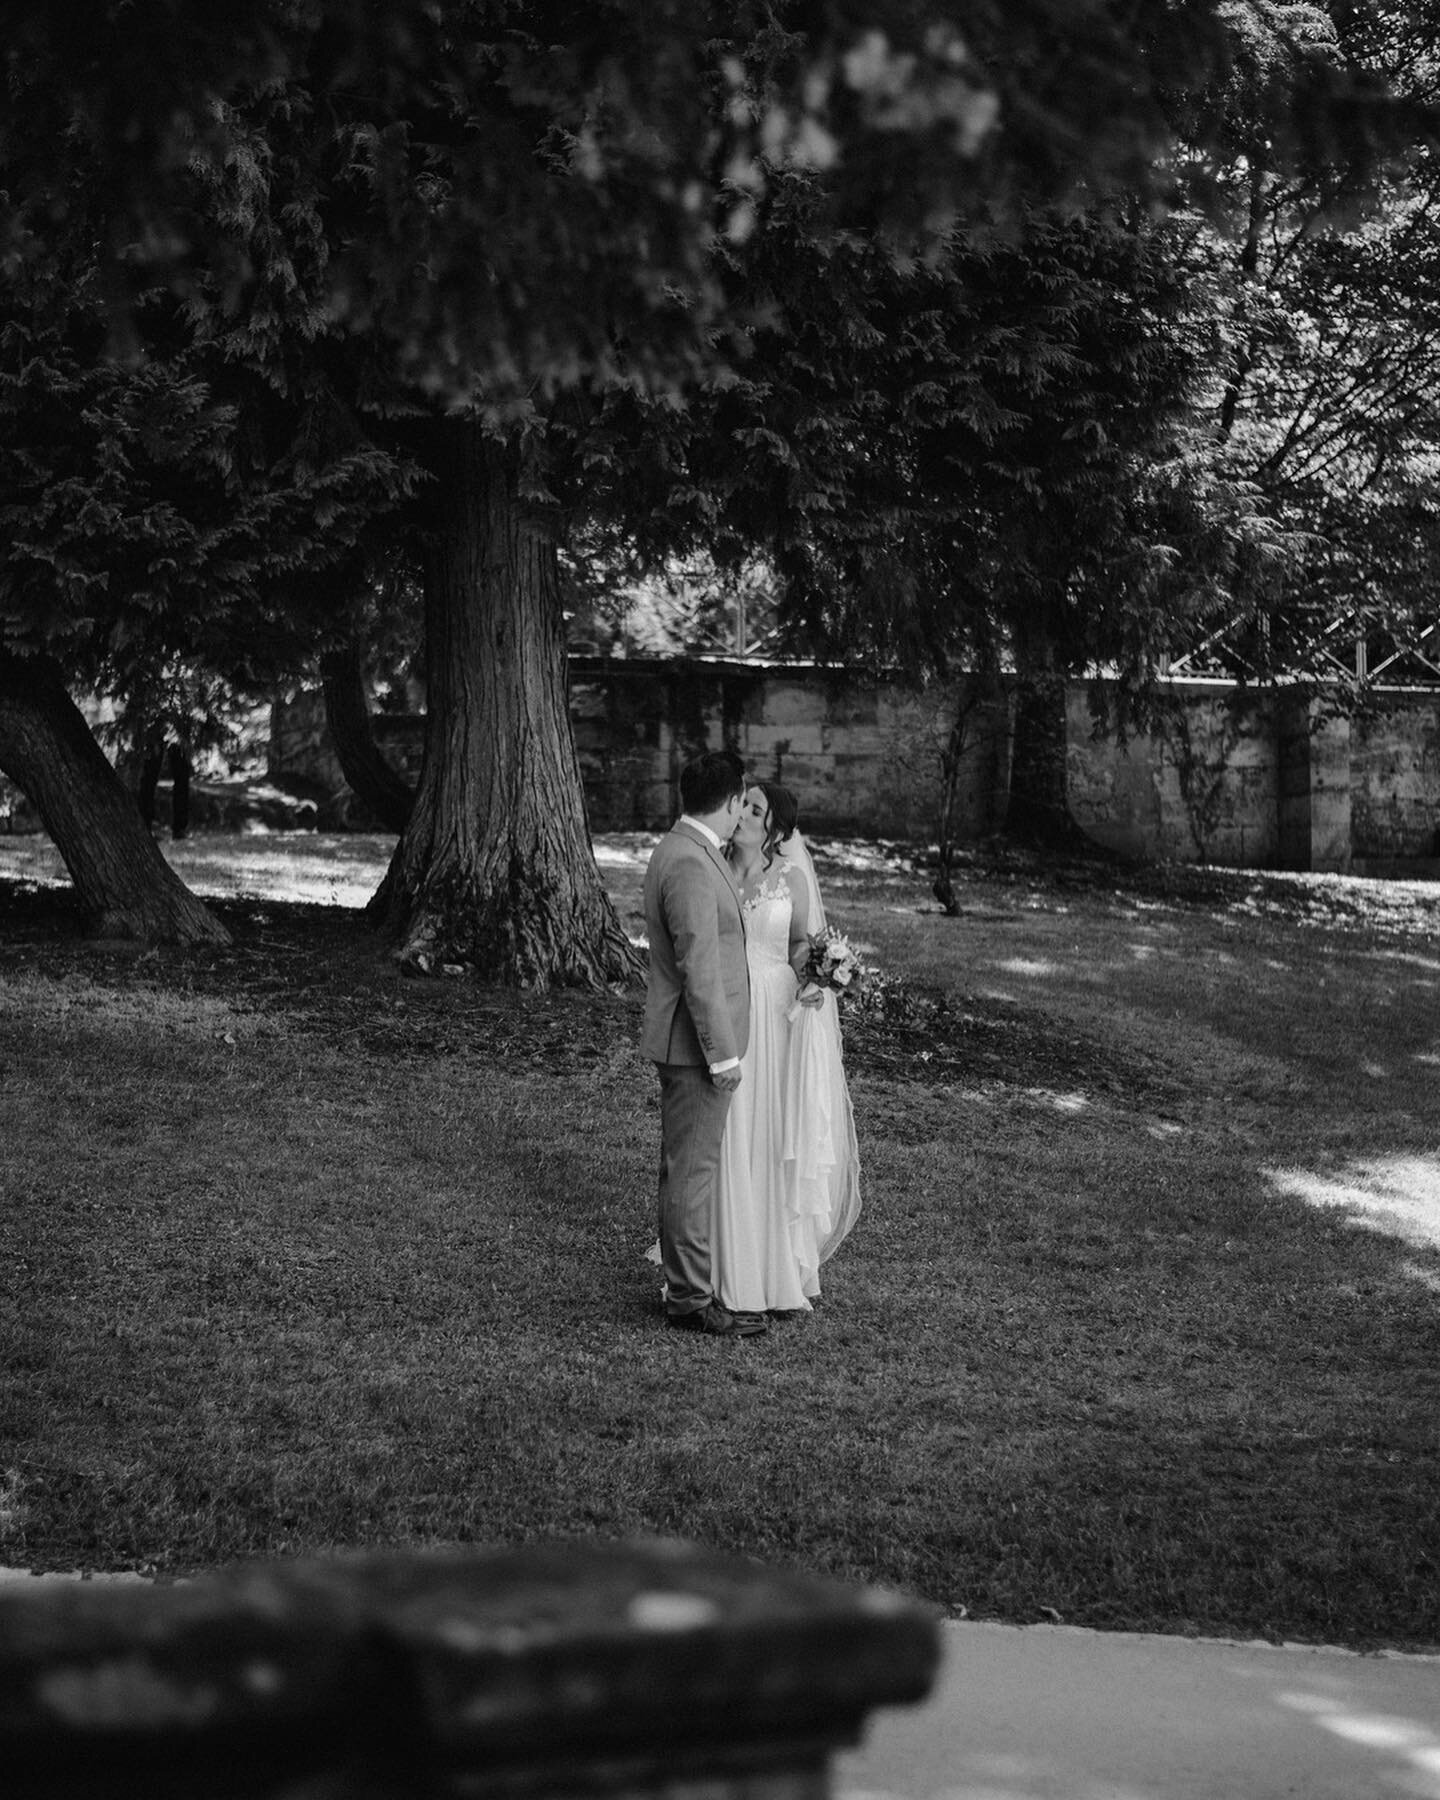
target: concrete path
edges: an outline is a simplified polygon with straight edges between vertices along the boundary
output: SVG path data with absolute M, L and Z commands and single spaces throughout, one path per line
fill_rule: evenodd
M 902 1800 L 1410 1800 L 1440 1800 L 1440 1656 L 1364 1656 L 1340 1650 L 1088 1631 L 1065 1627 L 959 1623 L 944 1626 L 945 1656 L 935 1692 L 922 1707 L 888 1711 L 873 1721 L 865 1747 L 842 1758 L 835 1774 L 839 1800 L 891 1795 Z

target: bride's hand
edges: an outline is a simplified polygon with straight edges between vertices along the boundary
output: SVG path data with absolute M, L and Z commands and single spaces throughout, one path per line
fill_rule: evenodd
M 824 996 L 824 989 L 817 986 L 808 985 L 802 987 L 797 996 L 797 1000 L 800 1005 L 809 1008 L 817 1007 L 823 1004 Z

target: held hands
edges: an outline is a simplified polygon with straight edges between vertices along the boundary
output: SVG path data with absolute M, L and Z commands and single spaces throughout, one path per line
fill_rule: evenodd
M 795 999 L 788 1008 L 786 1016 L 788 1021 L 793 1023 L 800 1017 L 802 1009 L 809 1010 L 822 1006 L 824 998 L 824 990 L 812 984 L 805 984 L 798 991 Z

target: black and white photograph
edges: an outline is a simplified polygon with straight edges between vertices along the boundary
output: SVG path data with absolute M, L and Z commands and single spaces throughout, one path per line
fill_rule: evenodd
M 1440 9 L 1393 0 L 4 0 L 0 108 L 0 1794 L 35 1800 L 1440 1800 Z

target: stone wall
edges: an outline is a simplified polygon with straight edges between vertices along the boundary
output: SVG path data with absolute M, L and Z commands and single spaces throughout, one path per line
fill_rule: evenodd
M 1376 691 L 1353 713 L 1326 699 L 1194 681 L 1170 687 L 1167 723 L 1152 732 L 1134 735 L 1124 746 L 1094 731 L 1087 687 L 1077 684 L 1070 696 L 1069 788 L 1072 812 L 1083 828 L 1100 842 L 1127 855 L 1243 866 L 1340 871 L 1370 865 L 1419 865 L 1440 855 L 1440 693 L 1428 690 Z
M 1127 856 L 1261 867 L 1414 871 L 1440 859 L 1440 691 L 1376 690 L 1354 714 L 1278 691 L 1197 681 L 1169 685 L 1163 724 L 1123 741 L 1094 725 L 1094 684 L 1075 682 L 1068 701 L 1068 779 L 1072 814 L 1096 841 Z M 571 660 L 572 712 L 592 827 L 598 831 L 659 829 L 673 816 L 679 767 L 699 749 L 732 744 L 754 772 L 794 786 L 811 831 L 933 842 L 942 804 L 942 756 L 960 704 L 966 704 L 951 831 L 959 842 L 983 836 L 1003 819 L 1010 753 L 1008 708 L 957 688 L 917 692 L 900 682 L 799 666 L 701 660 L 677 662 L 576 657 Z M 319 693 L 302 689 L 279 698 L 271 711 L 269 767 L 271 778 L 315 804 L 314 819 L 324 827 L 369 825 L 347 788 L 328 738 Z M 376 714 L 376 736 L 396 765 L 417 776 L 424 745 L 421 716 Z M 39 830 L 39 821 L 18 790 L 0 779 L 0 832 Z
M 1192 684 L 1170 690 L 1164 723 L 1150 731 L 1131 733 L 1122 744 L 1113 733 L 1097 732 L 1090 684 L 1077 684 L 1070 690 L 1068 784 L 1071 811 L 1078 824 L 1101 844 L 1128 857 L 1268 867 L 1280 862 L 1281 769 L 1274 695 L 1217 684 Z
M 1440 695 L 1409 693 L 1377 694 L 1351 725 L 1351 770 L 1353 847 L 1355 856 L 1368 859 L 1435 858 L 1440 852 Z
M 1096 684 L 1076 682 L 1068 700 L 1068 779 L 1072 815 L 1096 841 L 1127 856 L 1248 866 L 1342 870 L 1360 863 L 1414 863 L 1440 855 L 1440 692 L 1378 691 L 1353 716 L 1323 700 L 1298 699 L 1292 691 L 1179 681 L 1166 688 L 1161 725 L 1122 740 L 1095 724 Z M 794 786 L 811 831 L 924 841 L 936 838 L 942 795 L 941 757 L 961 702 L 967 705 L 952 824 L 957 841 L 983 836 L 1003 818 L 1009 763 L 1009 710 L 959 688 L 916 691 L 897 681 L 798 666 L 766 666 L 743 662 L 576 658 L 571 663 L 572 712 L 592 827 L 598 831 L 660 828 L 673 816 L 679 768 L 696 751 L 730 744 L 754 772 Z M 301 694 L 275 708 L 271 772 L 309 782 L 313 792 L 344 790 L 315 695 Z M 418 771 L 423 727 L 412 718 L 377 718 L 377 730 L 397 764 Z
M 933 1612 L 897 1597 L 661 1540 L 634 1544 L 538 1544 L 510 1550 L 375 1554 L 249 1566 L 178 1585 L 45 1583 L 0 1596 L 0 1784 L 9 1800 L 494 1800 L 826 1800 L 832 1754 L 855 1744 L 873 1708 L 923 1699 L 936 1671 L 940 1636 Z
M 810 667 L 772 667 L 743 662 L 571 658 L 571 711 L 592 829 L 603 831 L 661 828 L 674 814 L 680 767 L 704 749 L 733 746 L 756 775 L 786 782 L 802 800 L 802 821 L 813 830 L 909 839 L 933 836 L 940 791 L 939 766 L 955 700 L 949 692 L 918 693 L 898 682 L 878 681 Z M 270 773 L 321 799 L 345 788 L 316 692 L 300 691 L 278 700 L 272 715 Z M 991 730 L 987 759 L 977 748 L 967 761 L 960 797 L 962 836 L 985 830 L 994 796 L 994 740 L 1004 740 L 1003 722 Z M 423 741 L 419 719 L 376 715 L 376 736 L 396 766 L 418 775 Z
M 571 666 L 572 714 L 592 825 L 596 830 L 655 829 L 673 817 L 680 767 L 699 751 L 728 746 L 738 751 L 753 775 L 785 782 L 802 801 L 802 823 L 819 832 L 851 832 L 906 840 L 933 836 L 940 791 L 940 759 L 955 702 L 949 692 L 920 693 L 902 684 L 808 667 L 767 667 L 744 663 L 576 659 Z M 976 747 L 959 798 L 965 836 L 985 826 L 993 788 Z

